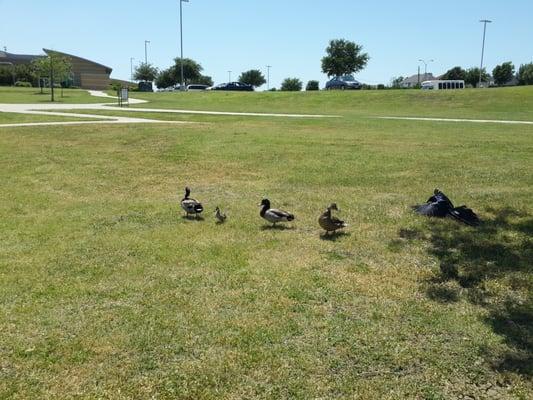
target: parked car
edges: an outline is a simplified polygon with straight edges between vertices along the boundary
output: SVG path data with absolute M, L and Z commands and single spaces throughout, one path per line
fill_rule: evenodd
M 251 85 L 239 82 L 231 82 L 227 83 L 223 83 L 209 88 L 209 90 L 216 90 L 235 91 L 254 91 L 254 87 Z
M 208 85 L 200 84 L 191 84 L 187 86 L 187 91 L 204 91 L 208 89 L 209 87 Z
M 352 75 L 347 75 L 343 76 L 339 76 L 335 77 L 326 83 L 325 89 L 330 90 L 338 89 L 343 90 L 348 89 L 357 90 L 362 88 L 362 84 L 356 80 Z

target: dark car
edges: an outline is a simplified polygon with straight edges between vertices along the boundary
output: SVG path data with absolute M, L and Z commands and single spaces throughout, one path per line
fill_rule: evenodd
M 239 82 L 231 82 L 227 83 L 224 83 L 211 87 L 210 90 L 215 90 L 234 91 L 254 91 L 254 87 L 251 85 Z
M 329 90 L 339 89 L 341 90 L 350 89 L 354 90 L 361 89 L 362 86 L 361 83 L 354 79 L 354 77 L 350 75 L 343 76 L 339 76 L 335 77 L 326 83 L 326 89 Z

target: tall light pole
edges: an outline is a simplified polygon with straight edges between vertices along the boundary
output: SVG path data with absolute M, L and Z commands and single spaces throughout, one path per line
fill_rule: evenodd
M 145 40 L 145 64 L 148 64 L 147 55 L 147 44 L 151 42 L 149 40 Z
M 189 0 L 179 0 L 180 4 L 180 41 L 181 61 L 181 65 L 180 70 L 181 68 L 180 83 L 180 90 L 183 91 L 185 90 L 184 83 L 184 72 L 183 51 L 183 22 L 182 13 L 183 15 L 182 4 L 184 2 L 189 2 Z
M 130 79 L 133 83 L 133 60 L 135 60 L 135 58 L 131 57 L 130 58 Z
M 228 83 L 231 82 L 231 75 L 232 71 L 230 69 L 228 72 L 228 76 L 229 80 L 228 78 Z
M 267 92 L 270 88 L 270 69 L 272 66 L 270 65 L 265 66 L 267 67 Z
M 482 46 L 481 61 L 480 68 L 479 81 L 479 85 L 477 86 L 481 87 L 482 79 L 483 62 L 484 58 L 484 49 L 485 43 L 486 29 L 487 23 L 492 23 L 492 21 L 490 20 L 485 19 L 479 21 L 484 24 L 483 37 Z
M 420 62 L 424 63 L 425 67 L 424 74 L 424 80 L 427 80 L 427 65 L 431 62 L 435 62 L 433 61 L 435 60 L 431 59 L 426 62 L 425 60 L 419 59 L 419 63 Z

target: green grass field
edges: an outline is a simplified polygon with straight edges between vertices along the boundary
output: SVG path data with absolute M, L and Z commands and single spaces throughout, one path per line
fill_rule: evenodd
M 18 103 L 22 104 L 43 103 L 50 102 L 50 89 L 45 89 L 43 95 L 38 88 L 4 87 L 0 86 L 0 103 Z M 113 102 L 113 99 L 108 99 L 100 97 L 91 96 L 86 90 L 76 89 L 64 89 L 63 93 L 63 97 L 61 97 L 61 89 L 55 89 L 55 102 L 68 104 L 71 103 L 100 103 Z
M 0 124 L 14 124 L 25 123 L 48 122 L 61 122 L 84 121 L 94 121 L 96 118 L 66 117 L 58 116 L 54 115 L 30 114 L 0 112 Z
M 533 126 L 380 120 L 368 117 L 386 114 L 533 120 L 533 90 L 519 88 L 451 93 L 406 92 L 205 94 L 152 94 L 150 108 L 164 107 L 243 111 L 333 113 L 343 118 L 293 120 L 281 118 L 145 114 L 141 116 L 201 122 L 196 124 L 108 125 L 0 129 L 0 321 L 0 398 L 309 399 L 313 398 L 410 399 L 529 399 L 533 394 L 533 314 L 531 261 L 533 257 Z M 484 221 L 477 229 L 446 220 L 430 220 L 412 214 L 410 205 L 424 201 L 438 186 L 458 204 L 467 203 Z M 329 240 L 322 237 L 316 220 L 325 206 L 335 200 L 350 228 Z M 259 216 L 258 204 L 264 196 L 297 216 L 285 229 L 271 229 Z M 185 219 L 178 203 L 187 184 L 206 209 L 202 220 Z M 216 225 L 212 212 L 217 204 L 230 215 L 225 225 Z
M 238 111 L 264 112 L 333 114 L 347 116 L 419 116 L 458 118 L 479 118 L 533 120 L 533 90 L 529 86 L 486 90 L 480 89 L 449 91 L 390 90 L 388 91 L 355 91 L 347 93 L 341 91 L 321 92 L 268 92 L 246 93 L 224 92 L 198 92 L 184 93 L 178 92 L 156 93 L 132 93 L 132 97 L 151 101 L 147 104 L 140 104 L 130 106 L 141 108 L 177 108 L 199 110 Z

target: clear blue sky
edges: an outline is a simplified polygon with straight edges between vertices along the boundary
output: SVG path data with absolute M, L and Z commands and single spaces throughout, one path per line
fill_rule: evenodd
M 516 65 L 533 61 L 533 0 L 451 0 L 440 2 L 378 0 L 370 1 L 338 0 L 323 1 L 313 0 L 190 0 L 184 6 L 184 55 L 199 61 L 204 68 L 204 73 L 211 76 L 218 83 L 228 81 L 228 70 L 233 70 L 232 79 L 236 80 L 240 72 L 254 67 L 266 71 L 266 65 L 271 65 L 271 86 L 278 86 L 285 77 L 297 77 L 303 80 L 317 79 L 324 85 L 326 78 L 321 72 L 320 63 L 329 40 L 335 38 L 345 38 L 363 45 L 371 59 L 366 69 L 357 75 L 357 79 L 370 84 L 389 83 L 392 76 L 416 74 L 419 59 L 434 59 L 427 70 L 439 74 L 456 65 L 467 67 L 479 65 L 483 27 L 478 21 L 485 18 L 495 21 L 488 26 L 485 63 L 489 71 L 500 62 L 511 61 Z M 40 53 L 43 47 L 78 55 L 112 67 L 114 77 L 128 79 L 130 74 L 130 57 L 135 57 L 136 62 L 144 60 L 144 40 L 150 40 L 147 59 L 161 69 L 168 67 L 179 53 L 179 0 L 0 0 L 1 19 L 0 28 L 0 46 L 14 53 Z

